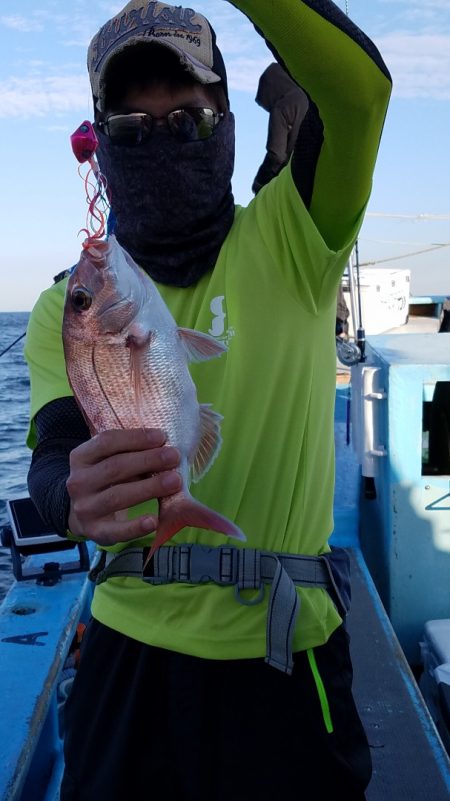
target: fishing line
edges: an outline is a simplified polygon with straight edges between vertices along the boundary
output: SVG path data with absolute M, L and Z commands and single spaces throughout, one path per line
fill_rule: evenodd
M 432 252 L 438 250 L 445 248 L 450 247 L 450 243 L 444 243 L 428 247 L 424 249 L 404 254 L 376 260 L 372 261 L 365 262 L 360 266 L 372 266 L 378 264 L 384 263 L 388 263 L 392 261 L 400 260 L 406 258 L 410 258 L 414 256 Z
M 79 233 L 85 232 L 88 238 L 86 243 L 83 243 L 83 247 L 90 245 L 93 240 L 101 239 L 105 235 L 107 217 L 109 210 L 109 205 L 107 197 L 107 191 L 106 180 L 96 165 L 91 165 L 85 177 L 83 178 L 80 165 L 78 169 L 79 176 L 83 179 L 86 193 L 86 201 L 88 208 L 86 219 L 86 227 L 81 229 Z
M 366 217 L 377 217 L 417 221 L 440 220 L 450 220 L 450 215 L 446 214 L 441 215 L 439 214 L 422 213 L 414 214 L 388 213 L 378 212 L 367 212 Z
M 8 346 L 1 352 L 0 353 L 0 357 L 1 357 L 7 352 L 23 338 L 26 334 L 26 332 L 24 332 L 18 337 Z

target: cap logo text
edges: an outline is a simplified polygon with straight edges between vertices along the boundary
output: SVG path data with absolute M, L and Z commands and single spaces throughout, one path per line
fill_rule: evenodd
M 197 35 L 202 31 L 202 25 L 191 22 L 196 13 L 193 9 L 187 8 L 165 6 L 157 11 L 158 2 L 151 2 L 111 20 L 102 27 L 98 33 L 93 46 L 92 66 L 97 70 L 102 60 L 112 45 L 120 40 L 124 41 L 132 36 L 140 35 L 158 38 L 162 36 L 184 36 L 193 43 L 200 45 L 200 41 Z

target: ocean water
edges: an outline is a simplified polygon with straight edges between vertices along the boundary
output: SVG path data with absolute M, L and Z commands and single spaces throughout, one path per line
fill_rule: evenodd
M 27 496 L 27 475 L 31 454 L 25 443 L 28 421 L 29 397 L 29 383 L 27 367 L 23 355 L 24 338 L 0 357 L 0 527 L 7 522 L 6 500 Z M 5 312 L 0 314 L 0 353 L 25 332 L 29 316 L 28 312 L 13 313 Z M 0 601 L 13 580 L 11 561 L 8 550 L 0 547 Z

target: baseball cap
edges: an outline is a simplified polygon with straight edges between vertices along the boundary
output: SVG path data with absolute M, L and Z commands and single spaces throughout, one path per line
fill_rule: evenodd
M 113 59 L 126 48 L 143 42 L 154 43 L 167 47 L 177 55 L 182 66 L 192 74 L 193 78 L 203 84 L 222 82 L 225 93 L 228 98 L 226 71 L 224 62 L 216 41 L 216 35 L 209 22 L 204 16 L 190 8 L 169 5 L 155 0 L 131 0 L 121 11 L 100 28 L 89 45 L 87 63 L 95 105 L 100 112 L 104 110 L 106 70 Z

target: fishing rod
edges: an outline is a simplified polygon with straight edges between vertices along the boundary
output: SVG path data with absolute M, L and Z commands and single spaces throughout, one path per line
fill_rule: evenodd
M 360 280 L 358 242 L 357 240 L 347 266 L 349 283 L 349 289 L 351 312 L 355 342 L 347 342 L 339 337 L 336 337 L 337 356 L 342 363 L 347 366 L 351 366 L 359 362 L 365 361 L 365 331 L 362 322 L 362 310 Z
M 24 332 L 18 337 L 0 353 L 0 357 L 1 357 L 7 352 L 23 338 L 26 334 L 26 332 Z
M 360 278 L 360 270 L 359 255 L 358 238 L 355 243 L 354 252 L 356 272 L 356 283 L 358 307 L 358 326 L 356 332 L 356 343 L 360 351 L 360 361 L 365 361 L 365 331 L 363 326 L 362 317 L 361 289 Z M 355 322 L 356 318 L 354 318 Z

